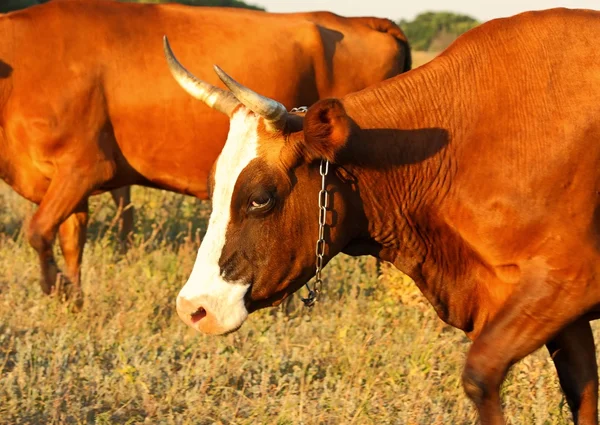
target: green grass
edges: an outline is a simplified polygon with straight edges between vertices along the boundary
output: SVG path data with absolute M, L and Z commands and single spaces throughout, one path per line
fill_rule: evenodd
M 476 412 L 462 391 L 460 377 L 469 342 L 463 334 L 442 323 L 411 282 L 397 271 L 385 267 L 382 278 L 376 279 L 374 260 L 339 256 L 324 270 L 326 294 L 312 311 L 301 309 L 290 316 L 275 308 L 253 314 L 239 332 L 225 337 L 206 337 L 189 330 L 177 317 L 173 304 L 192 267 L 209 206 L 192 198 L 135 187 L 133 197 L 138 211 L 134 246 L 126 256 L 117 255 L 114 226 L 109 225 L 115 211 L 107 195 L 93 198 L 92 221 L 84 259 L 83 288 L 86 296 L 84 310 L 77 314 L 40 292 L 38 281 L 38 263 L 20 230 L 22 221 L 35 209 L 3 186 L 0 192 L 0 263 L 4 272 L 0 278 L 0 424 L 472 424 Z M 572 422 L 548 355 L 542 349 L 513 368 L 503 389 L 506 414 L 511 424 L 563 424 Z

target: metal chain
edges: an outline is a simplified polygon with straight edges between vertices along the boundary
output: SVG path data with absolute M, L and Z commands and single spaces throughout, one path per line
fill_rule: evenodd
M 322 286 L 322 279 L 321 275 L 325 253 L 326 243 L 324 237 L 324 231 L 326 224 L 326 220 L 327 210 L 329 206 L 329 194 L 326 189 L 326 179 L 329 169 L 329 160 L 321 159 L 319 172 L 321 176 L 321 189 L 318 195 L 319 217 L 319 226 L 318 239 L 315 246 L 316 260 L 316 268 L 314 289 L 311 288 L 308 282 L 305 285 L 308 291 L 308 296 L 302 300 L 306 307 L 312 307 L 317 300 L 321 292 Z M 306 113 L 308 109 L 306 106 L 292 108 L 290 113 Z
M 316 269 L 314 289 L 311 288 L 308 282 L 305 285 L 308 291 L 308 295 L 307 298 L 302 298 L 302 300 L 307 307 L 312 307 L 319 297 L 322 287 L 322 282 L 321 273 L 322 271 L 326 245 L 324 237 L 324 231 L 326 224 L 326 219 L 327 209 L 329 206 L 329 194 L 326 188 L 326 179 L 329 169 L 329 160 L 321 159 L 319 172 L 321 176 L 321 189 L 318 196 L 319 216 L 319 231 L 315 249 L 316 253 Z
M 307 106 L 304 106 L 300 107 L 295 107 L 290 110 L 290 113 L 306 113 L 308 109 L 308 107 Z

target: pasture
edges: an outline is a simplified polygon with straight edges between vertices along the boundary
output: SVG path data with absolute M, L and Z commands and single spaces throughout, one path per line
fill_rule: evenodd
M 474 423 L 475 410 L 463 392 L 460 377 L 469 341 L 462 333 L 442 323 L 409 279 L 387 266 L 378 280 L 373 259 L 338 256 L 325 270 L 325 295 L 312 311 L 302 309 L 286 314 L 280 309 L 265 310 L 252 315 L 239 332 L 223 337 L 208 337 L 196 334 L 178 319 L 173 301 L 190 273 L 210 206 L 190 197 L 135 187 L 132 194 L 137 216 L 132 248 L 125 256 L 118 254 L 113 205 L 108 194 L 92 198 L 91 217 L 83 269 L 84 310 L 77 314 L 41 293 L 37 258 L 20 231 L 23 222 L 35 209 L 4 185 L 0 189 L 0 261 L 3 271 L 0 282 L 0 424 L 461 424 Z M 514 366 L 503 388 L 505 411 L 511 424 L 571 424 L 569 409 L 560 391 L 553 364 L 543 349 Z M 422 56 L 415 54 L 415 66 Z

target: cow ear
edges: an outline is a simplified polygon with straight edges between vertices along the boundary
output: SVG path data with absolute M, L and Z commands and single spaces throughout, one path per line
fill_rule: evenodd
M 303 154 L 307 163 L 322 158 L 334 162 L 337 154 L 345 145 L 350 134 L 351 128 L 351 120 L 347 114 L 343 105 L 338 99 L 325 99 L 318 102 L 308 109 L 303 124 L 304 139 L 303 148 Z

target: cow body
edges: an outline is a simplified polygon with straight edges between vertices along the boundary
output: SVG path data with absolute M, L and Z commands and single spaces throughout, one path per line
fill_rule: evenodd
M 41 205 L 30 224 L 30 242 L 40 254 L 44 292 L 52 292 L 58 270 L 54 264 L 51 243 L 60 224 L 61 247 L 66 256 L 69 279 L 79 284 L 79 270 L 87 220 L 87 195 L 134 184 L 170 190 L 206 199 L 208 174 L 225 141 L 229 122 L 226 117 L 195 101 L 177 88 L 164 61 L 160 41 L 164 33 L 170 34 L 177 53 L 188 60 L 190 68 L 203 78 L 217 83 L 211 71 L 213 63 L 221 63 L 235 69 L 245 83 L 255 86 L 288 106 L 309 105 L 321 97 L 335 96 L 359 89 L 403 71 L 409 60 L 406 41 L 390 25 L 391 35 L 368 26 L 363 20 L 344 19 L 328 13 L 317 13 L 310 16 L 281 15 L 234 9 L 188 7 L 179 5 L 147 5 L 74 0 L 53 2 L 0 17 L 0 135 L 0 175 L 22 196 Z M 351 60 L 361 64 L 348 72 L 345 67 Z M 322 19 L 328 23 L 324 27 L 317 23 Z
M 177 300 L 181 318 L 199 331 L 221 333 L 240 326 L 248 312 L 275 303 L 301 286 L 314 274 L 314 244 L 319 233 L 316 210 L 320 189 L 319 160 L 332 162 L 326 185 L 332 199 L 326 234 L 327 259 L 342 251 L 354 255 L 372 255 L 389 262 L 411 276 L 444 321 L 466 332 L 473 341 L 462 377 L 467 395 L 476 403 L 483 424 L 503 424 L 499 390 L 509 366 L 545 344 L 550 352 L 576 423 L 597 424 L 598 377 L 594 343 L 589 322 L 600 310 L 600 57 L 596 53 L 595 35 L 600 31 L 600 12 L 556 9 L 491 21 L 463 35 L 439 57 L 419 69 L 342 98 L 319 101 L 304 114 L 290 114 L 266 127 L 244 102 L 232 119 L 232 131 L 225 147 L 255 145 L 255 155 L 241 165 L 228 202 L 229 223 L 213 234 L 210 224 L 204 244 L 221 241 L 217 255 L 201 246 L 194 270 Z M 215 190 L 226 194 L 232 180 L 215 180 Z M 201 280 L 210 266 L 221 270 L 209 283 Z M 231 153 L 220 157 L 215 168 L 233 161 Z M 246 290 L 242 307 L 237 302 L 241 284 Z M 220 288 L 214 300 L 208 284 Z M 226 78 L 227 86 L 242 93 Z M 280 242 L 294 239 L 293 247 Z M 246 142 L 232 139 L 244 135 Z

